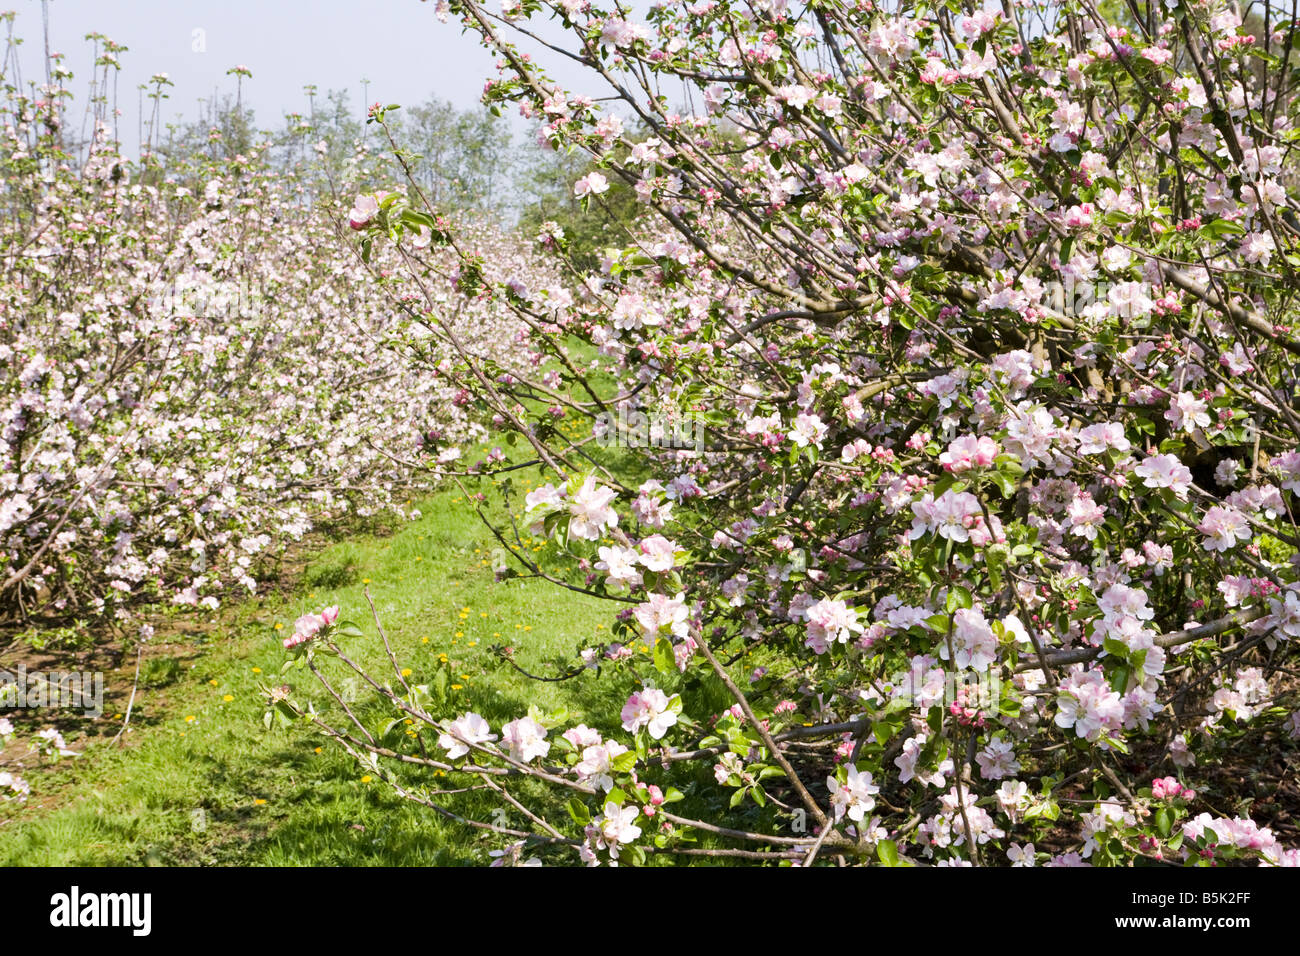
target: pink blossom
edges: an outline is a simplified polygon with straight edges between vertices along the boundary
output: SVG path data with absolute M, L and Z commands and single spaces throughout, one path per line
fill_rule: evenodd
M 857 612 L 843 601 L 832 599 L 823 599 L 807 608 L 807 630 L 806 645 L 819 654 L 826 653 L 831 642 L 844 644 L 851 640 L 854 634 L 863 632 L 863 626 L 858 619 Z
M 973 468 L 991 466 L 1001 449 L 997 443 L 986 436 L 967 435 L 954 440 L 945 452 L 940 455 L 939 460 L 946 470 L 959 474 Z
M 592 172 L 578 179 L 574 187 L 574 195 L 579 199 L 590 195 L 600 195 L 607 191 L 609 187 L 607 178 L 599 172 Z
M 1242 542 L 1249 541 L 1253 535 L 1244 515 L 1235 508 L 1215 505 L 1209 508 L 1197 528 L 1206 538 L 1203 545 L 1206 550 L 1225 552 Z
M 1151 488 L 1167 488 L 1173 491 L 1178 498 L 1186 498 L 1192 479 L 1191 472 L 1172 454 L 1157 454 L 1147 458 L 1133 469 L 1135 474 L 1142 479 L 1145 486 Z
M 657 740 L 662 738 L 669 728 L 677 723 L 680 699 L 676 696 L 670 699 L 664 692 L 656 688 L 644 688 L 629 697 L 621 712 L 622 725 L 625 731 L 634 732 L 645 726 L 653 739 Z M 678 704 L 678 708 L 674 710 L 672 704 Z
M 349 214 L 349 222 L 352 229 L 357 230 L 364 230 L 375 218 L 379 212 L 379 203 L 374 195 L 358 195 Z

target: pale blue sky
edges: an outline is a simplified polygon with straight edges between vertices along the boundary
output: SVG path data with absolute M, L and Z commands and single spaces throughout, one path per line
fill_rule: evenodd
M 361 79 L 369 79 L 369 101 L 414 103 L 434 94 L 462 108 L 476 108 L 483 81 L 495 74 L 494 57 L 455 22 L 438 23 L 432 2 L 416 0 L 50 0 L 50 49 L 66 54 L 65 66 L 76 74 L 71 86 L 79 95 L 78 111 L 71 119 L 78 122 L 91 69 L 92 48 L 84 35 L 99 32 L 128 47 L 119 77 L 120 137 L 128 154 L 136 153 L 138 86 L 155 73 L 166 72 L 175 84 L 163 116 L 196 118 L 199 99 L 218 91 L 234 93 L 236 81 L 225 72 L 238 63 L 249 67 L 254 78 L 244 81 L 243 100 L 255 109 L 259 126 L 275 126 L 286 111 L 308 111 L 303 85 L 314 82 L 322 96 L 328 89 L 347 89 L 358 116 L 363 109 Z M 18 12 L 16 34 L 24 39 L 22 58 L 25 80 L 43 81 L 41 0 L 13 0 Z M 562 82 L 575 82 L 577 74 L 559 69 L 552 74 Z M 202 53 L 194 49 L 201 38 Z

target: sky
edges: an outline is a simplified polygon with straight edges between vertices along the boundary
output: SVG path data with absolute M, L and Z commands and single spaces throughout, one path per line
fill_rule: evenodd
M 138 87 L 153 75 L 164 71 L 175 84 L 164 107 L 165 120 L 197 118 L 200 98 L 235 92 L 235 78 L 225 74 L 229 68 L 243 64 L 253 73 L 243 83 L 242 100 L 254 109 L 259 127 L 276 127 L 284 113 L 309 111 L 304 85 L 315 84 L 321 97 L 330 89 L 346 89 L 358 118 L 368 102 L 418 103 L 434 94 L 462 109 L 478 108 L 483 81 L 495 75 L 495 58 L 456 22 L 438 23 L 432 2 L 417 0 L 49 0 L 50 49 L 65 54 L 64 66 L 76 75 L 69 85 L 80 97 L 70 120 L 75 123 L 84 110 L 94 53 L 86 34 L 97 31 L 130 48 L 119 57 L 122 68 L 118 78 L 119 136 L 127 153 L 134 156 L 138 139 Z M 25 80 L 44 80 L 41 0 L 10 0 L 18 14 L 14 32 L 25 41 L 20 51 Z M 551 72 L 560 81 L 582 85 L 577 73 Z

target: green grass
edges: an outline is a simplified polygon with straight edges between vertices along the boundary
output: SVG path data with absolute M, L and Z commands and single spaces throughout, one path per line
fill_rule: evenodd
M 483 865 L 504 841 L 406 801 L 326 737 L 301 723 L 266 729 L 267 688 L 288 681 L 297 702 L 310 702 L 342 727 L 342 712 L 305 669 L 280 673 L 287 658 L 281 643 L 299 615 L 335 604 L 367 637 L 343 639 L 345 653 L 383 681 L 396 682 L 366 600 L 368 590 L 401 667 L 410 668 L 410 684 L 432 683 L 439 668 L 450 668 L 448 696 L 433 712 L 438 719 L 474 710 L 490 720 L 495 732 L 534 705 L 549 713 L 566 711 L 565 727 L 617 712 L 637 681 L 624 668 L 607 666 L 564 682 L 538 682 L 519 673 L 492 653 L 492 645 L 510 645 L 518 666 L 539 675 L 569 670 L 580 646 L 607 642 L 615 613 L 623 607 L 533 579 L 493 580 L 502 549 L 461 491 L 452 489 L 419 503 L 423 516 L 390 536 L 354 535 L 327 547 L 302 570 L 292 591 L 230 604 L 208 619 L 187 618 L 160 630 L 153 644 L 170 639 L 166 654 L 152 646 L 141 668 L 140 686 L 124 748 L 110 745 L 131 688 L 133 658 L 105 678 L 113 702 L 99 721 L 59 720 L 70 745 L 84 754 L 38 770 L 21 769 L 34 791 L 26 804 L 0 801 L 0 865 Z M 681 692 L 692 715 L 718 714 L 733 702 L 717 679 L 670 673 L 656 678 L 668 693 Z M 571 833 L 574 829 L 557 797 L 532 781 L 511 779 L 511 794 Z M 489 821 L 503 805 L 495 795 L 478 790 L 432 797 L 462 816 Z M 644 476 L 645 464 L 623 448 L 585 450 L 634 488 Z M 527 491 L 546 480 L 534 467 L 507 475 L 516 522 Z M 580 584 L 579 571 L 560 571 L 551 546 L 530 540 L 522 527 L 528 556 L 557 576 Z M 395 714 L 364 693 L 351 706 L 368 727 L 378 731 Z M 709 796 L 691 797 L 678 807 L 686 816 L 716 816 L 727 797 L 708 787 Z M 404 767 L 403 783 L 434 790 L 468 785 Z M 748 805 L 730 816 L 742 827 L 772 814 Z M 588 423 L 566 421 L 556 426 L 569 439 L 590 435 Z M 341 691 L 342 663 L 321 658 L 320 667 Z M 505 517 L 490 481 L 481 482 L 490 514 Z M 520 830 L 533 828 L 514 810 L 503 822 Z M 577 862 L 571 850 L 543 851 L 559 862 Z M 531 450 L 515 442 L 510 458 L 520 462 Z M 23 715 L 27 734 L 43 727 Z M 575 350 L 575 360 L 591 359 L 588 347 Z M 715 845 L 703 834 L 697 846 Z
M 34 788 L 28 804 L 0 803 L 0 865 L 236 864 L 241 865 L 436 865 L 487 863 L 490 844 L 470 829 L 399 799 L 380 780 L 363 781 L 364 771 L 335 745 L 302 724 L 268 731 L 262 722 L 268 705 L 259 685 L 277 683 L 285 655 L 280 643 L 299 614 L 336 603 L 368 636 L 346 647 L 360 661 L 377 668 L 385 659 L 363 592 L 368 588 L 399 660 L 417 682 L 435 670 L 440 654 L 447 653 L 460 686 L 446 706 L 447 716 L 475 708 L 498 726 L 535 703 L 546 709 L 590 705 L 607 695 L 587 680 L 539 684 L 516 673 L 488 650 L 494 642 L 513 645 L 521 667 L 545 671 L 585 642 L 606 633 L 615 606 L 537 580 L 493 581 L 490 554 L 498 545 L 458 491 L 451 490 L 420 504 L 424 516 L 388 538 L 358 537 L 332 546 L 311 561 L 293 594 L 235 605 L 218 614 L 215 626 L 178 645 L 174 655 L 147 658 L 125 748 L 108 744 L 120 721 L 105 713 L 98 734 L 78 736 L 75 723 L 63 725 L 70 744 L 85 754 L 26 775 Z M 299 669 L 287 677 L 300 697 L 327 702 L 309 674 Z M 472 793 L 456 809 L 487 817 L 496 800 Z M 129 693 L 132 671 L 130 665 L 105 677 L 109 684 Z

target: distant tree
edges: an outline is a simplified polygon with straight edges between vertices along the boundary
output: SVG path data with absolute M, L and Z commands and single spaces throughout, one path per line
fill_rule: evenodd
M 600 195 L 597 201 L 586 204 L 575 193 L 575 183 L 598 168 L 588 155 L 579 152 L 561 153 L 536 149 L 527 152 L 519 180 L 519 189 L 525 200 L 519 214 L 518 224 L 522 233 L 529 235 L 539 232 L 544 222 L 554 222 L 563 229 L 568 252 L 578 268 L 589 269 L 597 267 L 606 247 L 621 247 L 629 243 L 629 227 L 644 211 L 633 190 L 619 178 L 609 178 L 609 190 Z
M 513 143 L 510 129 L 503 121 L 482 110 L 458 110 L 449 102 L 432 97 L 424 103 L 402 110 L 396 132 L 400 144 L 411 152 L 414 178 L 436 206 L 452 208 L 474 208 L 504 213 L 515 205 L 516 198 L 511 180 L 514 164 L 511 157 Z

